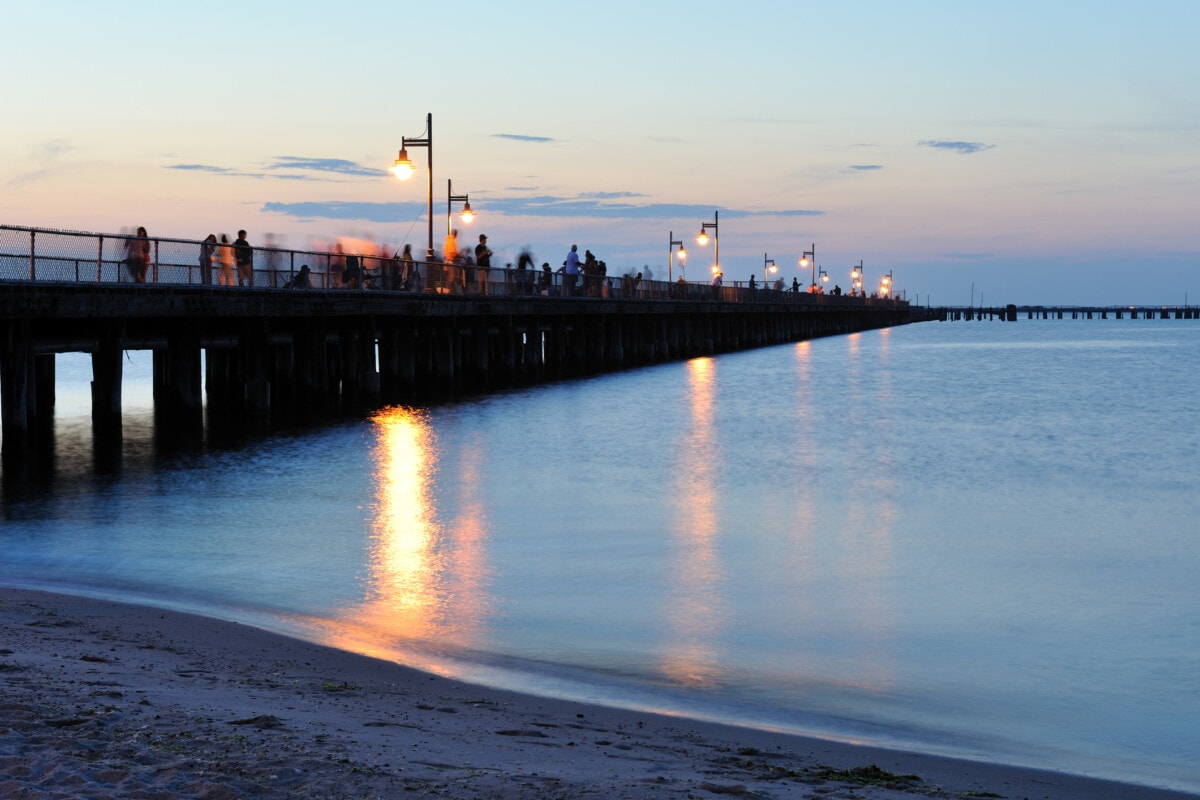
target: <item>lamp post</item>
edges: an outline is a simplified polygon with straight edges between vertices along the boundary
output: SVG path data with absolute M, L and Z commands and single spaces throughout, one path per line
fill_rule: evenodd
M 827 284 L 829 280 L 829 276 L 827 271 L 823 268 L 818 268 L 818 277 L 822 284 Z
M 673 264 L 676 247 L 678 247 L 678 253 L 681 266 L 681 276 L 687 257 L 687 253 L 684 248 L 682 240 L 674 240 L 673 235 L 673 231 L 669 231 L 669 282 L 673 282 Z
M 707 231 L 710 227 L 713 231 L 714 245 L 714 262 L 712 270 L 714 274 L 720 271 L 719 252 L 719 211 L 714 210 L 714 220 L 712 223 L 702 222 L 701 228 L 697 238 L 698 245 L 706 246 L 708 239 Z
M 448 179 L 447 223 L 447 236 L 453 231 L 451 218 L 452 214 L 452 203 L 461 201 L 464 205 L 460 217 L 464 224 L 468 224 L 473 221 L 475 215 L 470 206 L 468 195 L 454 195 L 452 191 L 452 180 Z
M 433 202 L 432 113 L 428 113 L 425 136 L 421 138 L 412 138 L 402 137 L 402 146 L 398 156 L 391 170 L 396 177 L 401 180 L 406 180 L 411 177 L 414 171 L 413 162 L 408 158 L 407 147 L 426 147 L 428 156 L 427 173 L 427 196 L 428 240 L 426 261 L 434 261 L 432 206 Z
M 769 272 L 773 273 L 778 271 L 775 260 L 768 258 L 766 252 L 764 254 L 763 288 L 769 288 L 768 273 Z
M 811 276 L 810 293 L 815 291 L 816 283 L 815 248 L 815 242 L 811 249 L 803 252 L 799 263 L 801 267 L 806 266 L 811 266 Z
M 881 297 L 890 298 L 892 287 L 893 278 L 892 277 L 892 272 L 890 269 L 889 272 L 884 275 L 881 280 L 880 291 Z
M 852 287 L 857 294 L 861 294 L 864 286 L 863 263 L 861 259 L 859 265 L 855 266 L 852 266 L 851 279 L 852 277 Z

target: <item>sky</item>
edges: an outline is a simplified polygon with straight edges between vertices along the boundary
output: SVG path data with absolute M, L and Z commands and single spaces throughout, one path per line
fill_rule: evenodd
M 408 148 L 419 172 L 405 183 L 388 173 L 404 138 L 422 138 L 432 113 L 434 237 L 437 250 L 446 231 L 448 179 L 478 215 L 469 226 L 457 220 L 461 247 L 486 232 L 495 264 L 513 263 L 523 247 L 557 268 L 572 243 L 606 261 L 610 275 L 640 270 L 666 280 L 671 239 L 684 242 L 687 280 L 708 280 L 715 247 L 695 242 L 702 223 L 715 221 L 725 279 L 747 281 L 770 257 L 788 282 L 811 277 L 798 263 L 805 250 L 845 290 L 859 262 L 872 289 L 886 272 L 908 300 L 936 305 L 1001 304 L 1179 305 L 1200 303 L 1200 2 L 850 1 L 709 2 L 483 3 L 308 2 L 110 3 L 0 0 L 6 39 L 0 57 L 0 224 L 104 232 L 145 225 L 153 237 L 194 238 L 246 229 L 250 240 L 306 249 L 346 236 L 424 251 L 428 240 L 426 148 Z

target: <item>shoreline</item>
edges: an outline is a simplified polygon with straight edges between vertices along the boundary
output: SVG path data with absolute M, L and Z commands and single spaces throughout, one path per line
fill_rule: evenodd
M 771 798 L 853 797 L 875 800 L 963 797 L 1181 800 L 1199 795 L 1046 771 L 879 748 L 520 694 L 462 683 L 399 665 L 229 622 L 177 611 L 0 586 L 0 796 L 45 796 L 261 797 L 656 798 L 737 796 Z

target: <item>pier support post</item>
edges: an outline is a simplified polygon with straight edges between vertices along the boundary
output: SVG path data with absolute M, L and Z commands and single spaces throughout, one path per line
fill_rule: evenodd
M 328 418 L 332 405 L 332 391 L 330 385 L 329 360 L 327 351 L 326 330 L 323 323 L 293 334 L 293 346 L 295 365 L 299 416 L 306 421 L 316 421 Z
M 271 426 L 277 429 L 295 424 L 298 417 L 297 384 L 294 341 L 280 341 L 272 338 L 269 355 L 271 396 Z
M 246 324 L 239 338 L 239 353 L 245 389 L 245 415 L 247 426 L 254 431 L 269 431 L 271 415 L 270 354 L 270 333 L 268 324 L 264 321 L 254 321 Z
M 93 379 L 91 385 L 93 433 L 96 451 L 105 461 L 114 449 L 119 450 L 122 437 L 123 324 L 105 325 L 98 335 L 98 347 L 92 354 Z
M 176 329 L 169 334 L 167 349 L 153 351 L 153 372 L 156 436 L 172 443 L 198 443 L 202 436 L 203 424 L 203 393 L 201 371 L 201 347 L 198 333 L 191 327 L 187 329 Z
M 3 340 L 0 344 L 0 415 L 2 419 L 3 455 L 6 462 L 15 457 L 21 457 L 27 454 L 31 448 L 36 399 L 34 395 L 36 384 L 33 374 L 33 361 L 31 327 L 28 320 L 16 320 L 3 324 Z
M 400 370 L 399 331 L 393 324 L 383 324 L 380 329 L 378 336 L 378 372 L 380 396 L 383 403 L 395 403 L 401 400 L 400 380 Z

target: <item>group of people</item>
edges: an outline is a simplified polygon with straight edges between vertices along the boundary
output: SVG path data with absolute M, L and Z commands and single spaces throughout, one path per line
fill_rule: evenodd
M 239 230 L 235 241 L 230 243 L 227 234 L 221 234 L 219 242 L 216 235 L 210 233 L 201 244 L 199 263 L 201 283 L 205 285 L 211 285 L 214 265 L 218 268 L 217 276 L 219 286 L 234 286 L 235 273 L 238 286 L 254 286 L 254 273 L 253 269 L 254 251 L 246 239 L 247 234 L 245 230 Z
M 450 229 L 444 241 L 442 258 L 444 265 L 444 272 L 441 289 L 449 293 L 462 293 L 471 292 L 486 293 L 493 252 L 487 244 L 487 234 L 480 234 L 477 243 L 470 253 L 459 248 L 457 239 L 458 233 L 457 229 Z
M 590 250 L 586 250 L 581 263 L 577 246 L 573 244 L 558 272 L 563 275 L 563 296 L 569 297 L 577 296 L 580 281 L 582 277 L 582 296 L 591 297 L 606 297 L 611 285 L 607 280 L 607 266 L 605 262 L 597 259 Z
M 384 251 L 366 257 L 346 251 L 340 241 L 330 254 L 325 288 L 377 288 L 406 291 L 420 291 L 428 285 L 446 293 L 487 293 L 493 254 L 486 234 L 480 234 L 472 253 L 459 250 L 457 229 L 451 229 L 445 238 L 441 266 L 436 261 L 427 268 L 440 270 L 424 277 L 409 243 L 389 258 Z M 587 249 L 581 259 L 577 245 L 572 244 L 558 271 L 543 263 L 539 272 L 528 249 L 521 251 L 514 273 L 508 263 L 504 279 L 509 294 L 604 298 L 613 296 L 636 297 L 643 279 L 643 272 L 622 275 L 617 289 L 607 275 L 607 265 Z M 201 244 L 199 259 L 201 284 L 212 285 L 214 269 L 218 286 L 254 286 L 255 249 L 248 243 L 246 230 L 240 230 L 232 243 L 226 234 L 209 234 Z M 124 264 L 133 282 L 146 283 L 151 264 L 151 242 L 145 227 L 137 227 L 135 235 L 126 235 Z M 268 233 L 266 273 L 273 289 L 283 272 L 278 262 L 282 251 L 275 249 Z M 312 270 L 306 263 L 281 286 L 285 288 L 313 288 Z M 715 272 L 710 285 L 718 292 L 723 285 L 723 272 Z M 782 277 L 775 280 L 771 288 L 776 291 L 786 291 Z M 798 279 L 792 279 L 791 292 L 802 291 Z M 810 286 L 808 292 L 824 294 L 823 286 Z M 756 276 L 751 275 L 748 286 L 757 289 Z M 555 290 L 555 273 L 561 276 L 560 288 Z M 836 285 L 830 294 L 842 295 L 841 287 Z M 379 262 L 371 269 L 366 261 Z
M 235 275 L 238 286 L 254 286 L 253 265 L 254 251 L 246 239 L 246 230 L 239 230 L 235 241 L 231 243 L 225 233 L 221 235 L 219 241 L 215 234 L 209 234 L 201 244 L 198 266 L 202 284 L 211 285 L 214 265 L 218 268 L 218 281 L 220 285 L 234 286 Z M 147 283 L 151 262 L 151 243 L 145 226 L 138 226 L 136 234 L 126 239 L 123 263 L 134 283 Z

